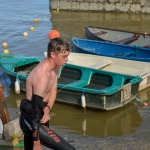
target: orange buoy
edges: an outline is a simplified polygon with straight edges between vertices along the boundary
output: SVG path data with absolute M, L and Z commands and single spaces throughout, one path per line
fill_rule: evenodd
M 53 39 L 57 37 L 60 37 L 60 33 L 56 30 L 51 30 L 48 35 L 50 39 Z
M 35 20 L 34 18 L 34 23 L 38 23 L 39 20 L 36 18 Z
M 8 44 L 7 42 L 3 42 L 2 45 L 3 48 L 7 48 Z

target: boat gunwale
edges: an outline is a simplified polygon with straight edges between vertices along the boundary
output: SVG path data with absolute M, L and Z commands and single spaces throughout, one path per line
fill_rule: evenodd
M 137 32 L 135 32 L 124 30 L 112 28 L 96 27 L 97 26 L 85 26 L 85 29 L 92 28 L 102 29 L 106 30 L 104 29 L 108 30 L 112 31 L 110 30 L 117 31 L 125 33 L 135 34 L 139 34 L 143 36 L 145 36 L 145 35 L 145 33 Z M 147 32 L 146 35 L 149 36 L 150 36 L 149 32 L 148 34 Z M 88 29 L 88 31 L 89 31 L 89 30 Z
M 63 89 L 65 86 L 65 89 L 76 91 L 85 92 L 87 93 L 98 94 L 111 95 L 117 93 L 120 89 L 121 91 L 122 86 L 125 86 L 123 85 L 116 86 L 112 85 L 104 89 L 100 90 L 93 89 L 80 87 L 71 86 L 62 84 L 58 83 L 58 88 Z M 21 66 L 36 62 L 40 62 L 40 60 L 33 57 L 21 57 L 23 58 L 27 58 L 27 60 L 32 60 L 32 59 L 35 60 L 31 62 L 31 61 L 28 62 L 23 64 L 24 65 L 16 65 L 17 64 L 25 60 L 20 60 L 20 57 L 18 62 L 17 60 L 15 61 L 17 62 L 10 65 L 9 69 L 5 66 L 7 65 L 2 65 L 0 61 L 1 68 L 7 73 L 7 74 L 12 75 L 21 79 L 26 80 L 27 76 L 22 74 L 17 73 L 13 70 L 16 68 Z M 118 73 L 117 73 L 106 71 L 101 70 L 93 69 L 86 67 L 79 66 L 70 64 L 67 64 L 64 66 L 63 67 L 67 66 L 68 68 L 69 66 L 74 68 L 78 68 L 78 69 L 80 68 L 82 72 L 82 67 L 83 69 L 92 70 L 90 71 L 94 74 L 95 73 L 100 73 L 104 75 L 106 74 L 104 73 L 106 73 L 111 76 L 116 76 L 116 74 L 119 75 L 123 76 L 124 79 L 124 75 L 126 78 L 131 77 L 132 79 L 130 80 L 131 84 L 135 84 L 139 83 L 142 79 L 139 77 L 130 75 L 126 75 Z M 15 66 L 14 68 L 14 64 L 15 64 Z M 16 56 L 15 58 L 17 59 Z M 80 81 L 79 79 L 78 81 Z

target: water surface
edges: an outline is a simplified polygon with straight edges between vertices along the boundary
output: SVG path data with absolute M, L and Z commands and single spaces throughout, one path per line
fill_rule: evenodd
M 53 10 L 49 12 L 49 0 L 43 0 L 45 1 L 37 0 L 10 0 L 12 1 L 1 0 L 0 9 L 0 16 L 1 20 L 0 25 L 0 43 L 4 42 L 4 41 L 8 42 L 8 48 L 11 53 L 17 54 L 21 54 L 25 56 L 33 56 L 40 57 L 44 58 L 43 52 L 47 50 L 47 45 L 49 41 L 48 34 L 51 29 L 56 29 L 60 31 L 62 37 L 70 42 L 72 37 L 85 37 L 84 27 L 88 25 L 106 27 L 114 28 L 145 33 L 145 32 L 150 33 L 150 18 L 149 20 L 150 15 L 146 14 L 134 14 L 112 13 L 107 13 L 79 12 L 61 11 L 57 13 Z M 149 131 L 150 129 L 149 119 L 150 117 L 149 110 L 150 112 L 150 107 L 144 107 L 143 105 L 139 105 L 135 100 L 128 105 L 122 108 L 111 111 L 105 112 L 107 111 L 85 110 L 78 107 L 61 104 L 56 102 L 52 111 L 50 125 L 58 129 L 64 130 L 68 134 L 76 134 L 86 136 L 95 136 L 99 137 L 108 136 L 117 136 Z M 5 74 L 1 72 L 0 75 L 0 80 L 5 86 L 5 98 L 7 102 L 8 109 L 10 113 L 11 119 L 19 118 L 19 109 L 18 107 L 21 99 L 26 97 L 24 92 L 22 92 L 19 95 L 15 95 L 14 88 Z M 144 101 L 148 102 L 150 105 L 150 89 L 147 89 L 139 93 L 137 97 Z M 35 32 L 30 32 L 29 28 L 32 26 L 35 28 Z M 29 36 L 25 38 L 23 35 L 23 32 L 28 32 Z M 34 22 L 35 17 L 39 19 L 39 21 L 36 25 Z M 0 50 L 2 53 L 3 49 L 0 45 Z

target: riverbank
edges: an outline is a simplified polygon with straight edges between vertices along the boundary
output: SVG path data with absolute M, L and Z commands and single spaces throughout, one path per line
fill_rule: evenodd
M 124 136 L 112 136 L 100 137 L 84 136 L 72 135 L 68 135 L 68 142 L 73 145 L 75 146 L 76 150 L 132 150 L 149 150 L 150 148 L 150 129 L 149 131 L 137 134 L 133 134 Z M 58 133 L 62 135 L 65 135 L 64 131 L 60 130 L 52 129 L 54 130 Z
M 51 127 L 51 129 L 55 131 L 57 133 L 62 136 L 71 144 L 77 149 L 75 150 L 88 150 L 86 149 L 94 150 L 98 149 L 103 150 L 141 150 L 149 150 L 150 148 L 150 127 L 145 124 L 146 126 L 141 127 L 144 129 L 146 129 L 141 132 L 127 135 L 121 136 L 112 136 L 98 137 L 83 135 L 76 135 L 72 134 L 71 135 L 72 131 L 62 129 L 54 127 Z M 7 147 L 2 147 L 6 150 L 6 149 L 13 150 L 23 150 L 23 147 L 8 147 L 9 143 L 10 142 L 5 142 L 6 145 L 7 143 Z M 43 146 L 43 150 L 47 150 L 49 149 Z M 145 119 L 148 120 L 150 119 L 150 115 L 148 115 L 149 117 Z M 2 139 L 1 141 L 0 139 L 0 143 L 2 143 Z M 3 142 L 4 144 L 4 140 Z M 18 131 L 18 128 L 17 129 Z
M 150 135 L 149 137 L 150 132 L 146 133 L 145 133 L 138 135 L 125 136 L 117 137 L 101 137 L 103 138 L 95 137 L 85 137 L 74 135 L 71 136 L 70 134 L 68 137 L 68 142 L 73 145 L 76 149 L 77 150 L 88 150 L 86 149 L 94 150 L 98 149 L 103 150 L 139 150 L 148 150 L 150 149 L 150 145 L 149 140 L 150 142 Z M 3 148 L 1 149 L 16 150 L 22 150 L 25 148 L 21 147 L 14 147 L 12 148 L 11 147 Z M 43 146 L 43 150 L 49 150 L 48 148 L 44 147 Z M 60 134 L 60 131 L 59 132 Z

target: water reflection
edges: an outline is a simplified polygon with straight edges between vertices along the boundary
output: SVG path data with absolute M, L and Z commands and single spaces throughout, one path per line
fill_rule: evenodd
M 150 88 L 146 88 L 148 89 L 142 90 L 142 91 L 138 93 L 137 97 L 143 101 L 143 102 L 150 101 Z
M 88 25 L 114 28 L 121 29 L 138 32 L 144 32 L 150 33 L 150 27 L 149 29 L 150 22 L 148 14 L 135 14 L 113 13 L 108 13 L 76 12 L 60 11 L 60 13 L 54 13 L 52 10 L 49 14 L 49 1 L 33 0 L 22 0 L 21 2 L 18 0 L 14 0 L 10 1 L 2 0 L 0 7 L 0 14 L 1 22 L 0 26 L 1 36 L 0 43 L 6 41 L 9 45 L 8 49 L 16 54 L 20 54 L 28 56 L 36 56 L 40 57 L 43 56 L 43 52 L 47 49 L 47 44 L 49 40 L 47 35 L 50 29 L 54 28 L 60 31 L 62 37 L 71 42 L 71 37 L 85 37 L 84 27 Z M 52 113 L 56 115 L 52 116 L 51 125 L 60 128 L 67 130 L 71 133 L 76 134 L 100 136 L 115 135 L 122 135 L 134 132 L 138 132 L 136 127 L 140 127 L 148 111 L 150 111 L 150 107 L 148 105 L 147 109 L 143 109 L 144 106 L 140 106 L 140 112 L 139 109 L 139 105 L 137 105 L 136 101 L 134 101 L 126 106 L 122 108 L 112 111 L 106 112 L 91 110 L 87 110 L 85 114 L 83 109 L 76 107 L 65 105 L 59 103 L 55 103 Z M 14 88 L 12 85 L 10 88 L 10 82 L 6 75 L 0 71 L 0 82 L 4 84 L 5 88 L 4 94 L 7 102 L 8 110 L 10 114 L 11 120 L 19 117 L 19 108 L 18 108 L 20 100 L 25 97 L 25 93 L 21 92 L 19 95 L 15 94 Z M 138 96 L 142 101 L 147 101 L 150 105 L 150 88 L 139 93 Z M 21 34 L 26 31 L 29 32 L 29 36 L 25 39 Z M 35 32 L 30 33 L 29 29 L 31 25 L 35 27 Z M 34 25 L 33 20 L 34 18 L 39 18 L 39 23 Z M 3 50 L 0 46 L 1 52 Z M 145 124 L 147 125 L 147 121 Z
M 68 105 L 59 103 L 56 102 L 52 111 L 50 125 L 63 130 L 67 130 L 65 131 L 72 134 L 79 134 L 85 136 L 89 135 L 92 136 L 118 136 L 132 133 L 137 132 L 136 128 L 140 127 L 141 124 L 143 120 L 138 110 L 140 108 L 145 106 L 143 105 L 138 105 L 137 101 L 135 99 L 134 101 L 127 105 L 122 108 L 110 111 L 105 111 L 93 110 L 87 109 L 86 112 L 83 108 Z M 14 87 L 12 84 L 8 93 L 8 97 L 4 98 L 7 100 L 7 104 L 9 108 L 9 112 L 12 120 L 18 117 L 19 117 L 20 111 L 18 107 L 19 107 L 21 99 L 26 97 L 25 96 L 25 92 L 21 92 L 19 95 L 15 94 Z M 150 98 L 150 88 L 139 92 L 139 93 L 137 97 L 143 101 L 147 101 L 149 104 Z
M 20 103 L 23 98 L 25 98 L 25 92 L 22 92 L 22 90 L 20 94 L 16 94 L 15 91 L 14 87 L 15 86 L 11 85 L 9 91 L 8 90 L 8 95 L 9 96 L 5 97 L 6 102 L 7 100 L 7 105 L 9 109 L 8 109 L 10 116 L 11 120 L 18 118 L 20 114 L 20 108 L 19 110 Z
M 108 13 L 100 12 L 96 13 L 86 12 L 76 12 L 60 11 L 60 13 L 58 14 L 51 11 L 52 16 L 52 20 L 54 28 L 59 30 L 61 34 L 61 36 L 68 40 L 71 40 L 72 37 L 85 37 L 85 33 L 84 28 L 86 26 L 94 26 L 107 28 L 113 28 L 118 29 L 145 33 L 145 32 L 150 33 L 150 31 L 149 24 L 150 26 L 149 14 L 135 14 L 115 13 Z
M 55 105 L 54 110 L 55 114 L 56 114 L 53 118 L 52 116 L 51 125 L 57 126 L 59 128 L 67 128 L 71 130 L 70 132 L 74 134 L 90 135 L 95 136 L 117 136 L 126 134 L 134 132 L 134 128 L 139 126 L 142 119 L 139 113 L 138 112 L 138 108 L 134 103 L 130 103 L 130 104 L 120 109 L 115 110 L 107 112 L 101 111 L 91 110 L 87 110 L 85 114 L 84 113 L 82 109 L 60 104 Z
M 66 128 L 73 131 L 69 131 L 70 133 L 77 134 L 87 135 L 98 136 L 116 136 L 134 133 L 135 132 L 137 132 L 137 127 L 138 127 L 142 124 L 143 118 L 142 118 L 140 113 L 139 112 L 139 108 L 144 107 L 145 107 L 142 103 L 140 106 L 136 100 L 134 100 L 134 101 L 122 108 L 111 111 L 106 112 L 106 111 L 87 110 L 85 114 L 84 110 L 81 108 L 75 107 L 57 103 L 54 108 L 53 110 L 56 115 L 52 117 L 51 124 L 52 125 L 56 126 L 61 129 Z M 150 103 L 150 88 L 139 92 L 139 93 L 137 97 L 143 101 L 143 102 L 148 101 L 146 102 Z M 149 105 L 146 110 L 150 109 Z M 143 114 L 144 116 L 144 111 Z

